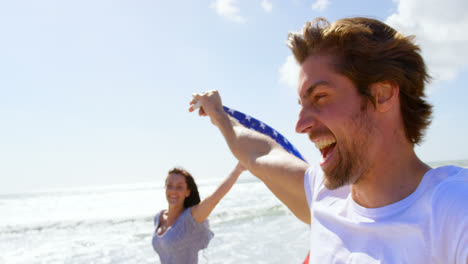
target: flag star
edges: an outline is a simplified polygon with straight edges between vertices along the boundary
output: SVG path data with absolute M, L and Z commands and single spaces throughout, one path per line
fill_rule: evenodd
M 234 114 L 235 110 L 234 110 L 230 108 L 227 109 L 229 109 L 228 112 L 231 112 L 229 113 Z
M 284 137 L 284 142 L 287 143 L 289 143 L 287 139 L 285 138 Z
M 265 129 L 265 124 L 260 122 L 260 127 L 263 129 Z
M 246 115 L 245 119 L 250 122 L 251 121 L 251 117 L 247 115 Z
M 278 135 L 279 134 L 275 131 L 273 131 L 273 134 L 276 138 Z

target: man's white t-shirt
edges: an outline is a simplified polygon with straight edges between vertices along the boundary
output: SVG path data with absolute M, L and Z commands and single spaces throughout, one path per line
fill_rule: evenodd
M 452 166 L 446 166 L 430 170 L 424 176 L 417 189 L 410 195 L 401 201 L 379 208 L 364 208 L 353 201 L 350 194 L 350 186 L 345 186 L 335 190 L 328 190 L 323 183 L 323 172 L 318 165 L 307 169 L 304 182 L 311 215 L 311 234 L 309 263 L 354 263 L 358 264 L 377 263 L 444 263 L 468 263 L 468 169 Z

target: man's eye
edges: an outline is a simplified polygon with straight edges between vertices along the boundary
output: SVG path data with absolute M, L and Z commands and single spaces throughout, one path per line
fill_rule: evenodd
M 327 94 L 320 93 L 322 94 L 318 94 L 314 95 L 314 99 L 317 101 L 326 97 L 327 97 Z

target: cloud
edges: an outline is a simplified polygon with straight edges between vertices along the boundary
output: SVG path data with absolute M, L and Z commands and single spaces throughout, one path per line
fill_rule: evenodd
M 435 0 L 397 0 L 398 6 L 397 12 L 389 16 L 386 21 L 390 25 L 405 35 L 415 35 L 417 44 L 421 47 L 423 56 L 428 66 L 430 74 L 437 80 L 454 80 L 463 68 L 467 66 L 468 56 L 468 17 L 468 1 L 464 0 L 447 0 L 443 1 Z
M 317 11 L 321 11 L 325 10 L 328 5 L 329 5 L 330 1 L 328 0 L 318 0 L 312 5 L 312 9 Z
M 287 86 L 293 88 L 291 89 L 296 89 L 298 84 L 299 71 L 300 69 L 299 65 L 296 61 L 293 55 L 289 55 L 286 59 L 285 63 L 281 66 L 279 70 L 280 76 L 280 83 L 286 84 Z
M 238 0 L 216 0 L 216 1 L 212 3 L 210 7 L 215 9 L 218 15 L 236 23 L 245 23 L 246 19 L 239 14 Z
M 268 12 L 268 13 L 272 11 L 272 3 L 268 0 L 262 0 L 262 1 L 261 5 L 264 10 L 264 11 Z

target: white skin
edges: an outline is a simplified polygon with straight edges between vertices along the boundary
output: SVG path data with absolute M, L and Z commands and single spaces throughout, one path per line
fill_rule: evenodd
M 160 217 L 160 223 L 157 229 L 158 236 L 164 234 L 168 228 L 169 228 L 174 224 L 185 209 L 184 206 L 184 201 L 190 194 L 190 190 L 189 190 L 184 176 L 178 173 L 172 173 L 167 177 L 166 184 L 166 198 L 168 202 L 168 209 L 163 212 Z M 235 167 L 215 191 L 204 199 L 198 204 L 190 207 L 191 213 L 195 220 L 200 223 L 204 221 L 210 214 L 219 202 L 227 193 L 232 187 L 242 172 L 245 171 L 245 167 L 239 162 Z
M 326 187 L 337 188 L 345 184 L 350 184 L 352 198 L 360 205 L 370 208 L 380 207 L 394 203 L 406 197 L 415 190 L 423 176 L 430 168 L 415 155 L 412 143 L 405 136 L 398 95 L 400 90 L 397 84 L 389 81 L 372 84 L 370 90 L 373 99 L 376 103 L 375 107 L 360 95 L 351 80 L 332 69 L 331 57 L 327 55 L 319 56 L 310 56 L 302 63 L 299 79 L 298 94 L 301 108 L 296 126 L 297 133 L 305 133 L 322 153 L 321 167 L 324 172 Z M 217 91 L 210 91 L 203 94 L 194 94 L 191 105 L 197 100 L 201 101 L 202 107 L 199 111 L 200 115 L 210 117 L 212 123 L 219 128 L 232 152 L 253 174 L 263 181 L 270 190 L 303 222 L 310 224 L 310 213 L 306 199 L 303 180 L 308 165 L 289 153 L 268 137 L 244 127 L 224 113 L 220 97 Z

